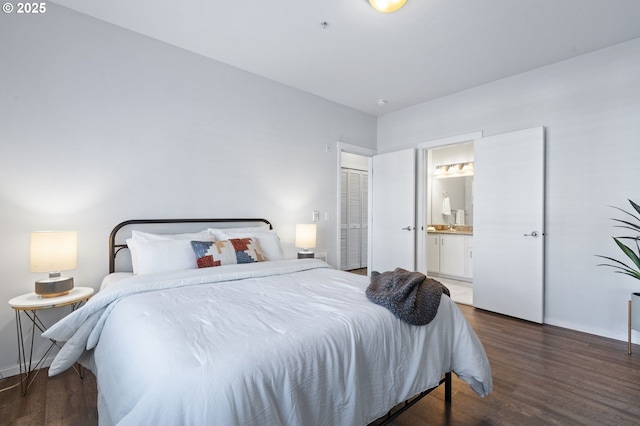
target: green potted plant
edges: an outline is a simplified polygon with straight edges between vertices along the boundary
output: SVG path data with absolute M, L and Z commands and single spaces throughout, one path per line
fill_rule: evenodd
M 603 266 L 608 266 L 614 268 L 615 272 L 624 274 L 640 280 L 640 217 L 634 214 L 617 207 L 613 207 L 628 216 L 626 220 L 613 218 L 611 219 L 615 222 L 619 224 L 614 227 L 632 230 L 638 233 L 634 236 L 630 236 L 612 237 L 617 245 L 627 257 L 626 263 L 611 257 L 598 255 L 605 259 L 613 263 L 601 264 Z M 636 213 L 640 216 L 640 206 L 631 200 L 629 201 Z M 634 244 L 627 245 L 625 242 L 633 242 Z
M 613 221 L 617 223 L 616 227 L 634 231 L 637 235 L 631 236 L 612 237 L 616 244 L 622 251 L 626 257 L 624 262 L 611 257 L 598 255 L 611 263 L 601 264 L 600 265 L 614 268 L 615 272 L 624 274 L 640 280 L 640 216 L 640 206 L 629 199 L 630 204 L 638 215 L 629 212 L 617 207 L 613 207 L 625 214 L 625 219 L 612 218 Z M 632 342 L 631 329 L 640 330 L 640 292 L 632 292 L 629 304 L 628 350 L 628 354 L 632 354 Z

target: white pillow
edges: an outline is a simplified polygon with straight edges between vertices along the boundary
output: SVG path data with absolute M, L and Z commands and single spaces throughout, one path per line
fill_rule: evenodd
M 189 239 L 170 239 L 155 241 L 146 241 L 142 239 L 135 239 L 131 238 L 126 240 L 131 253 L 133 272 L 140 275 L 144 274 L 197 268 L 196 257 L 192 249 Z M 210 234 L 207 239 L 211 239 Z
M 210 239 L 210 234 L 208 230 L 204 230 L 199 232 L 193 233 L 171 234 L 156 234 L 133 230 L 131 236 L 132 239 L 136 240 L 153 241 L 176 240 L 180 239 L 193 240 L 204 239 L 206 240 Z
M 248 231 L 244 230 L 234 231 L 234 229 L 209 229 L 209 230 L 216 240 L 228 240 L 234 238 L 253 238 L 257 240 L 259 245 L 266 260 L 271 261 L 284 259 L 284 255 L 279 238 L 274 230 L 258 230 Z
M 247 227 L 229 228 L 208 228 L 207 231 L 211 232 L 215 232 L 217 231 L 233 233 L 238 232 L 261 232 L 270 231 L 270 225 L 266 224 L 260 225 Z

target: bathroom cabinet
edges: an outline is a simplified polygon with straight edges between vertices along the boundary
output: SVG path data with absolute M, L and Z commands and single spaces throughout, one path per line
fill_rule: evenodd
M 453 278 L 470 280 L 473 275 L 473 266 L 472 261 L 473 255 L 472 236 L 468 235 L 454 235 L 438 233 L 427 234 L 427 270 L 429 274 L 448 276 Z
M 440 234 L 427 234 L 427 271 L 430 272 L 439 273 L 440 269 Z
M 441 235 L 440 248 L 440 273 L 445 275 L 458 276 L 463 277 L 465 274 L 464 262 L 465 258 L 464 253 L 464 236 L 456 235 Z
M 465 244 L 465 278 L 472 279 L 473 275 L 473 240 L 472 236 L 464 236 Z

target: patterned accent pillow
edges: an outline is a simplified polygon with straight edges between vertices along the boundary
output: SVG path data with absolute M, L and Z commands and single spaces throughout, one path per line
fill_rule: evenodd
M 197 259 L 197 264 L 198 268 L 214 267 L 229 264 L 251 263 L 265 261 L 264 257 L 257 242 L 251 238 L 236 238 L 222 241 L 192 241 L 190 242 Z

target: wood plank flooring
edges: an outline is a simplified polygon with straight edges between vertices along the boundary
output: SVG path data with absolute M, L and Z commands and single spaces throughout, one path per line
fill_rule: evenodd
M 478 310 L 469 306 L 459 305 L 481 340 L 491 363 L 494 383 L 494 393 L 483 399 L 475 395 L 468 386 L 454 375 L 452 403 L 450 410 L 443 406 L 443 389 L 434 391 L 396 420 L 392 425 L 619 425 L 640 425 L 640 347 L 634 345 L 635 354 L 628 356 L 626 349 L 626 343 L 552 326 L 535 324 Z
M 47 377 L 47 369 L 40 371 L 35 380 L 29 389 L 26 396 L 22 396 L 19 386 L 0 393 L 0 425 L 28 426 L 65 426 L 69 425 L 78 426 L 98 425 L 97 408 L 97 391 L 95 377 L 90 371 L 86 370 L 83 379 L 72 369 L 53 377 Z M 12 385 L 18 383 L 18 375 L 4 380 L 0 380 L 0 390 Z
M 625 342 L 608 339 L 551 326 L 534 324 L 459 305 L 481 340 L 491 363 L 494 382 L 494 393 L 483 399 L 474 394 L 469 387 L 454 375 L 453 386 L 453 401 L 449 409 L 444 403 L 443 388 L 437 389 L 393 422 L 395 426 L 430 425 L 640 425 L 640 346 L 634 345 L 634 355 L 627 355 Z M 0 425 L 77 425 L 88 426 L 97 424 L 95 377 L 88 371 L 82 380 L 72 370 L 55 377 L 47 378 L 43 370 L 25 397 L 21 396 L 18 388 L 0 393 Z M 0 381 L 0 389 L 15 382 L 16 377 Z

